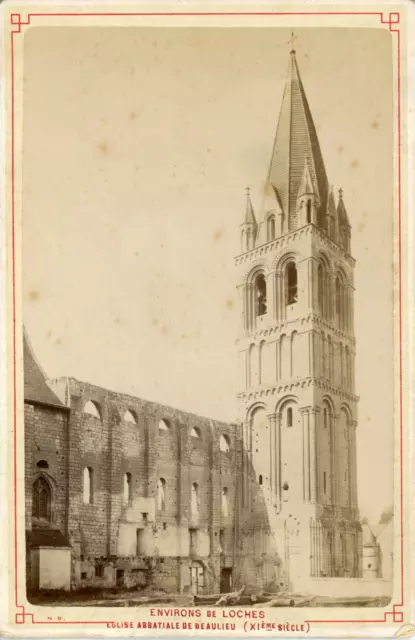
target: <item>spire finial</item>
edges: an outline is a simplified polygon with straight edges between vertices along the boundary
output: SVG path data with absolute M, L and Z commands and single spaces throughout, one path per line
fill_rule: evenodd
M 250 187 L 248 186 L 246 186 L 246 195 L 249 196 L 250 196 Z
M 344 189 L 340 188 L 338 194 L 339 192 L 339 198 L 342 199 L 343 197 L 343 190 Z
M 291 45 L 291 49 L 290 53 L 295 55 L 294 42 L 297 38 L 297 36 L 295 36 L 293 30 L 291 33 L 291 37 L 289 41 L 287 43 Z

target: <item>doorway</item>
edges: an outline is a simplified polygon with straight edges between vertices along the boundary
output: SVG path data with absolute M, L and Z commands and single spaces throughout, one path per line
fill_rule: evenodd
M 124 570 L 120 569 L 117 569 L 116 572 L 116 585 L 117 587 L 121 587 L 124 586 Z
M 220 589 L 220 593 L 231 593 L 232 591 L 232 569 L 230 568 L 222 568 L 221 573 Z
M 203 592 L 204 586 L 204 568 L 199 564 L 195 563 L 191 566 L 190 571 L 191 593 L 194 595 L 196 595 Z

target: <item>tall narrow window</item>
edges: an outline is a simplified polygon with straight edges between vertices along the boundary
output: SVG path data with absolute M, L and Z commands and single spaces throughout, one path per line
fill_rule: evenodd
M 326 479 L 326 471 L 324 471 L 323 474 L 323 489 L 325 495 L 327 490 Z
M 346 345 L 345 350 L 345 380 L 346 388 L 350 388 L 350 354 L 348 345 Z
M 325 379 L 326 373 L 326 357 L 325 359 L 326 351 L 326 345 L 325 347 L 326 342 L 325 337 L 323 332 L 321 335 L 321 377 Z
M 286 268 L 285 280 L 286 290 L 286 305 L 290 305 L 296 303 L 298 299 L 297 273 L 297 269 L 294 262 L 289 262 Z
M 164 478 L 160 478 L 158 482 L 157 489 L 157 509 L 160 511 L 164 510 L 166 505 L 166 482 Z
M 35 482 L 33 486 L 32 507 L 32 516 L 35 518 L 49 520 L 51 519 L 51 491 L 50 486 L 46 479 L 40 476 Z
M 228 505 L 228 490 L 225 486 L 222 490 L 222 506 L 221 504 L 222 516 L 225 518 L 227 518 L 229 514 Z
M 290 406 L 287 410 L 287 427 L 292 427 L 293 425 L 293 410 Z
M 269 242 L 275 239 L 275 216 L 272 215 L 268 217 L 267 224 L 267 241 Z
M 342 317 L 342 285 L 339 278 L 337 276 L 335 285 L 336 299 L 336 317 L 337 326 L 340 330 L 343 328 Z
M 83 473 L 83 504 L 92 504 L 93 500 L 93 471 L 91 467 L 85 467 Z
M 326 407 L 325 407 L 323 412 L 324 420 L 324 429 L 327 429 L 328 423 L 328 412 Z
M 191 512 L 192 516 L 197 516 L 199 513 L 199 490 L 198 485 L 197 483 L 193 483 L 191 489 Z
M 259 316 L 265 315 L 267 311 L 267 299 L 266 282 L 264 274 L 260 274 L 256 277 L 255 284 L 256 312 L 256 315 Z
M 124 474 L 123 493 L 123 504 L 126 505 L 131 505 L 132 501 L 132 477 L 131 473 L 128 472 Z
M 332 345 L 331 336 L 328 336 L 327 341 L 328 345 L 327 364 L 327 369 L 328 371 L 327 378 L 330 382 L 332 378 L 332 371 L 331 367 L 332 363 Z
M 323 266 L 320 264 L 318 267 L 318 301 L 320 313 L 321 316 L 324 317 L 325 311 L 325 280 Z
M 263 484 L 263 477 L 261 473 L 259 476 L 258 482 L 261 487 Z
M 311 201 L 309 198 L 307 201 L 307 223 L 310 224 L 311 222 Z

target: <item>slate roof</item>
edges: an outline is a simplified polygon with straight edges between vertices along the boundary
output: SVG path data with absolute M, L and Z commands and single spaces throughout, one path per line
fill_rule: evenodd
M 24 343 L 23 347 L 24 355 L 24 398 L 26 402 L 40 404 L 66 409 L 67 408 L 61 401 L 48 385 L 46 381 L 46 377 L 36 359 L 25 329 L 24 328 L 23 337 Z
M 269 180 L 276 190 L 284 214 L 288 219 L 288 230 L 296 228 L 296 210 L 297 198 L 307 159 L 309 164 L 314 193 L 319 197 L 319 222 L 323 225 L 327 205 L 328 187 L 328 181 L 320 147 L 315 127 L 300 75 L 294 51 L 291 51 L 288 75 L 286 82 L 269 171 Z

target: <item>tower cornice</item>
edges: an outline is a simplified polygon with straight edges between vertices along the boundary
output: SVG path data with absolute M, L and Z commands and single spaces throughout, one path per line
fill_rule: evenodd
M 284 235 L 274 240 L 265 243 L 238 255 L 234 258 L 236 266 L 255 260 L 272 252 L 288 248 L 300 238 L 309 235 L 319 238 L 334 254 L 339 256 L 345 260 L 352 268 L 356 263 L 355 259 L 329 237 L 326 232 L 320 229 L 313 224 L 308 224 Z
M 358 403 L 360 398 L 355 394 L 342 388 L 337 387 L 326 381 L 313 376 L 313 377 L 300 378 L 295 381 L 284 383 L 279 383 L 261 386 L 251 390 L 246 390 L 237 394 L 237 398 L 246 402 L 252 402 L 269 397 L 278 396 L 292 392 L 296 390 L 308 388 L 315 386 L 332 395 L 349 402 Z
M 245 342 L 248 344 L 266 337 L 272 337 L 274 334 L 277 339 L 279 334 L 284 333 L 289 333 L 294 330 L 299 333 L 303 333 L 314 330 L 323 330 L 330 331 L 333 336 L 336 336 L 342 340 L 354 346 L 356 345 L 356 339 L 354 334 L 342 331 L 336 327 L 334 322 L 329 321 L 322 318 L 312 310 L 306 315 L 302 315 L 287 321 L 279 322 L 270 322 L 264 327 L 257 330 L 239 336 L 237 340 L 238 344 Z

